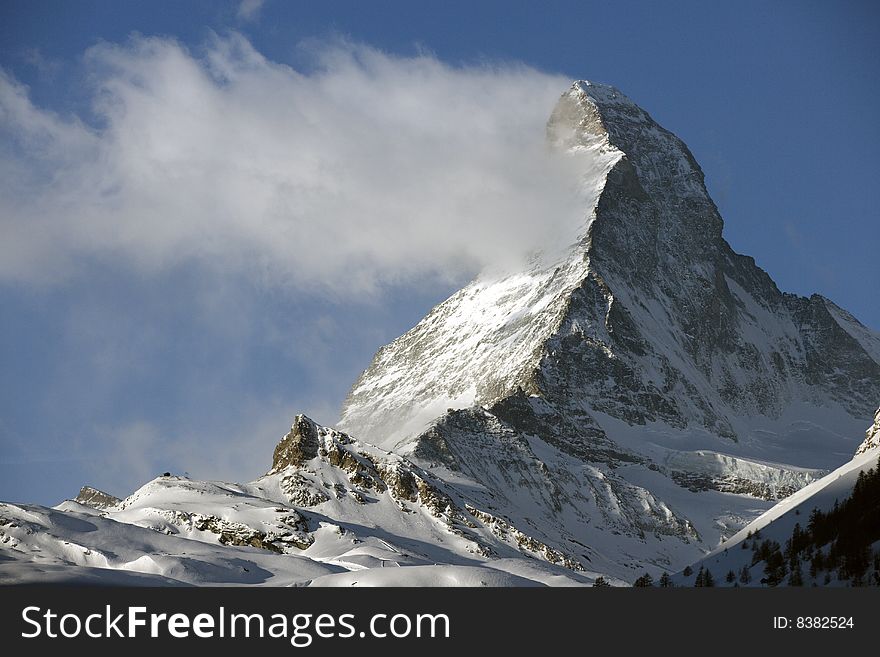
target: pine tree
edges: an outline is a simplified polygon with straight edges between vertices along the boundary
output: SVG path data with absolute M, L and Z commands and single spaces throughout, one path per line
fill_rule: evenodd
M 734 571 L 733 570 L 729 570 L 725 578 L 726 582 L 729 583 L 733 583 L 736 579 L 736 575 Z
M 867 476 L 866 472 L 863 470 L 858 474 L 856 483 L 854 487 L 852 495 L 855 496 L 860 496 L 864 491 L 866 486 Z
M 682 574 L 687 577 L 688 577 L 693 574 L 693 570 L 691 566 L 689 565 L 684 569 Z
M 604 577 L 600 576 L 599 575 L 594 582 L 593 587 L 610 587 L 610 585 Z
M 708 568 L 701 567 L 697 575 L 694 587 L 715 587 L 715 581 L 713 576 Z
M 715 581 L 709 569 L 707 568 L 704 575 L 704 587 L 715 587 Z
M 805 546 L 805 544 L 809 539 L 809 537 L 805 537 L 803 532 L 799 523 L 796 523 L 793 529 L 790 541 L 790 549 L 795 553 L 802 551 Z
M 634 587 L 653 587 L 654 583 L 653 579 L 650 574 L 646 572 L 646 573 L 634 581 Z
M 764 560 L 765 562 L 764 572 L 766 576 L 766 583 L 770 586 L 776 586 L 783 581 L 786 574 L 786 563 L 778 544 L 774 542 L 768 545 L 768 554 Z
M 740 572 L 739 578 L 739 582 L 743 584 L 749 584 L 752 580 L 751 572 L 748 566 L 743 566 Z
M 804 583 L 801 570 L 800 563 L 798 563 L 796 567 L 793 568 L 789 576 L 788 585 L 794 587 L 802 587 Z
M 661 576 L 659 580 L 659 587 L 666 588 L 673 587 L 673 583 L 670 576 L 666 571 Z

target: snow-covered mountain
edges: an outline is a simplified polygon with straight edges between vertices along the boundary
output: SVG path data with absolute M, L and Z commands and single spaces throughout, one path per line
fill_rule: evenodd
M 826 474 L 851 458 L 880 398 L 880 337 L 823 296 L 804 298 L 782 292 L 751 258 L 734 253 L 722 236 L 722 220 L 705 187 L 702 172 L 685 144 L 613 87 L 577 81 L 561 98 L 547 125 L 548 141 L 581 169 L 582 226 L 563 248 L 545 248 L 518 271 L 488 271 L 432 310 L 419 324 L 380 351 L 352 388 L 337 431 L 300 416 L 275 449 L 271 471 L 252 483 L 200 482 L 177 476 L 159 476 L 122 501 L 90 488 L 54 509 L 29 505 L 0 504 L 0 581 L 68 580 L 190 584 L 349 585 L 391 584 L 588 585 L 601 575 L 614 583 L 630 582 L 643 573 L 674 572 L 702 558 L 781 500 L 788 504 L 827 480 Z M 860 451 L 869 454 L 880 438 L 878 415 Z
M 367 441 L 406 455 L 452 485 L 460 477 L 513 524 L 529 526 L 551 546 L 586 545 L 620 564 L 667 566 L 693 550 L 711 548 L 766 508 L 849 459 L 880 395 L 880 338 L 826 298 L 787 295 L 748 257 L 736 254 L 722 237 L 722 220 L 705 187 L 702 172 L 686 145 L 615 88 L 578 81 L 562 96 L 548 123 L 548 137 L 560 150 L 588 162 L 583 179 L 584 226 L 581 238 L 557 258 L 538 257 L 522 271 L 484 274 L 432 310 L 417 326 L 381 349 L 351 390 L 339 426 Z
M 584 185 L 584 237 L 556 261 L 538 263 L 519 272 L 481 277 L 433 309 L 417 326 L 381 350 L 351 390 L 340 426 L 375 444 L 393 448 L 418 440 L 418 436 L 449 408 L 487 407 L 521 394 L 549 402 L 572 419 L 592 446 L 608 437 L 603 415 L 637 427 L 659 422 L 673 429 L 702 431 L 731 446 L 741 442 L 783 454 L 794 444 L 810 449 L 798 428 L 800 406 L 820 407 L 828 418 L 809 438 L 819 442 L 819 465 L 830 465 L 850 451 L 845 444 L 870 414 L 880 391 L 880 337 L 830 301 L 817 295 L 808 299 L 783 293 L 751 258 L 734 253 L 722 236 L 722 220 L 704 185 L 702 172 L 685 144 L 655 123 L 649 115 L 612 87 L 579 81 L 562 97 L 548 124 L 549 140 L 571 153 L 592 153 Z M 566 447 L 578 452 L 577 436 L 571 436 Z

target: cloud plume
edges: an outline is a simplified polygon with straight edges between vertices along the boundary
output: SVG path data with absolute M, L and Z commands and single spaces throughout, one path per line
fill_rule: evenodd
M 82 262 L 96 260 L 150 274 L 193 262 L 295 289 L 327 291 L 343 297 L 373 293 L 384 285 L 406 283 L 426 277 L 456 280 L 489 264 L 527 252 L 580 218 L 565 164 L 548 152 L 543 138 L 546 118 L 569 80 L 519 65 L 450 66 L 427 54 L 403 58 L 345 42 L 312 47 L 316 64 L 305 73 L 264 58 L 242 35 L 216 36 L 195 54 L 171 39 L 135 37 L 124 45 L 100 44 L 86 52 L 85 62 L 92 91 L 92 117 L 61 116 L 32 104 L 25 87 L 7 74 L 0 75 L 0 207 L 0 281 L 49 282 L 74 278 Z
M 258 19 L 264 4 L 264 0 L 242 0 L 237 11 L 237 15 L 240 20 L 247 21 L 254 21 Z

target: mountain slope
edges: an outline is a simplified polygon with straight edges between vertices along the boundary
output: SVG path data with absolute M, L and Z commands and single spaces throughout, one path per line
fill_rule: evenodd
M 24 583 L 44 580 L 116 584 L 308 585 L 387 585 L 404 582 L 440 585 L 590 585 L 598 575 L 587 559 L 554 549 L 446 487 L 432 475 L 399 456 L 359 442 L 340 432 L 320 426 L 300 415 L 276 448 L 270 473 L 251 483 L 204 482 L 168 475 L 155 478 L 124 499 L 98 508 L 71 499 L 54 509 L 28 505 L 0 504 L 0 583 Z M 383 573 L 390 568 L 400 569 L 400 574 Z
M 798 570 L 799 586 L 821 585 L 852 586 L 852 572 L 847 572 L 845 559 L 836 561 L 833 568 L 827 558 L 835 541 L 840 542 L 840 533 L 845 523 L 836 517 L 832 522 L 836 525 L 831 532 L 821 532 L 818 539 L 809 535 L 816 511 L 829 514 L 853 496 L 858 482 L 868 476 L 874 478 L 874 487 L 880 476 L 880 449 L 869 442 L 877 435 L 877 420 L 868 430 L 866 442 L 853 459 L 821 479 L 803 488 L 769 510 L 707 555 L 672 578 L 675 585 L 692 587 L 701 569 L 711 572 L 717 586 L 783 586 L 792 584 L 791 573 Z M 880 523 L 862 517 L 856 521 L 855 532 L 867 541 L 869 553 L 867 563 L 879 563 L 874 557 L 880 558 Z M 796 562 L 785 548 L 794 535 L 798 543 L 810 549 L 799 549 L 799 558 Z M 774 572 L 772 560 L 767 554 L 775 550 L 784 555 L 777 565 L 778 571 Z M 871 575 L 866 580 L 863 575 L 859 582 L 880 585 L 880 580 Z M 824 558 L 818 559 L 819 568 L 812 565 L 816 553 L 822 551 Z M 869 508 L 876 509 L 876 498 L 870 497 L 867 502 Z M 763 553 L 761 545 L 773 545 L 770 549 Z M 880 569 L 869 565 L 868 572 Z M 868 535 L 872 532 L 877 536 L 873 541 Z M 727 573 L 734 573 L 729 580 Z

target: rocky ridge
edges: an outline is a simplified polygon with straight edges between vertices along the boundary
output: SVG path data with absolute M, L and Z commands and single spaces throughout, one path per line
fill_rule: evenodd
M 874 448 L 880 447 L 880 408 L 875 412 L 873 423 L 868 428 L 865 433 L 865 439 L 859 447 L 855 454 L 862 454 Z

